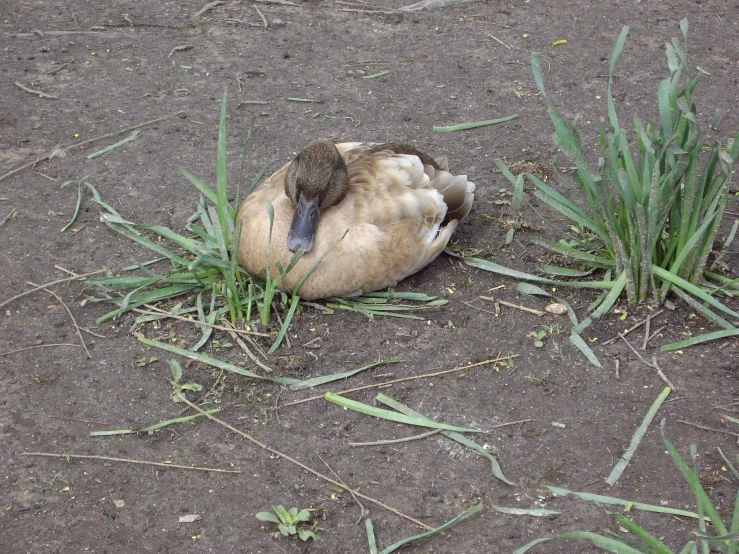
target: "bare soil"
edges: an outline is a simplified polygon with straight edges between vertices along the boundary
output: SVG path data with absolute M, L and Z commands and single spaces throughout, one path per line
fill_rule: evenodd
M 0 228 L 0 303 L 37 285 L 69 276 L 56 266 L 80 273 L 123 267 L 152 255 L 106 228 L 87 193 L 75 225 L 62 234 L 76 204 L 76 186 L 60 188 L 62 182 L 86 177 L 125 218 L 182 230 L 199 197 L 178 169 L 183 167 L 214 183 L 219 104 L 225 87 L 229 93 L 229 170 L 236 176 L 240 149 L 253 118 L 254 140 L 245 175 L 274 171 L 314 137 L 343 141 L 409 141 L 434 156 L 448 155 L 451 167 L 477 183 L 476 205 L 455 236 L 459 245 L 489 259 L 531 272 L 545 254 L 530 241 L 544 229 L 534 212 L 509 248 L 505 246 L 508 182 L 495 170 L 494 159 L 551 165 L 553 129 L 530 72 L 530 51 L 541 51 L 548 91 L 568 117 L 580 113 L 583 139 L 597 155 L 598 119 L 606 113 L 607 59 L 623 24 L 632 29 L 615 78 L 616 99 L 625 122 L 635 113 L 655 120 L 657 85 L 667 74 L 663 43 L 679 34 L 678 20 L 689 18 L 692 63 L 705 71 L 697 99 L 704 120 L 718 107 L 725 115 L 714 135 L 725 140 L 739 129 L 739 8 L 731 1 L 597 2 L 481 2 L 411 13 L 365 13 L 380 3 L 294 0 L 297 6 L 232 1 L 199 15 L 200 2 L 5 0 L 0 7 L 0 173 L 42 156 L 45 160 L 0 182 L 0 220 L 16 209 Z M 434 527 L 481 501 L 485 511 L 450 532 L 405 548 L 406 553 L 511 552 L 532 539 L 575 530 L 617 531 L 609 508 L 549 494 L 546 484 L 679 508 L 695 509 L 693 497 L 668 456 L 655 421 L 620 481 L 611 488 L 603 482 L 665 383 L 621 341 L 602 343 L 657 310 L 623 305 L 585 333 L 605 367 L 593 368 L 568 341 L 568 322 L 562 317 L 536 315 L 479 300 L 481 295 L 540 309 L 546 301 L 517 294 L 514 281 L 468 267 L 445 254 L 397 289 L 449 295 L 448 306 L 424 313 L 425 320 L 369 319 L 354 313 L 327 315 L 307 306 L 290 327 L 291 344 L 268 358 L 277 375 L 306 377 L 341 371 L 397 355 L 403 363 L 380 367 L 328 388 L 337 390 L 516 354 L 513 362 L 398 384 L 382 392 L 441 422 L 484 428 L 524 419 L 529 422 L 496 429 L 482 438 L 515 487 L 493 478 L 488 462 L 439 435 L 399 444 L 352 449 L 347 443 L 409 436 L 419 431 L 360 415 L 318 400 L 274 411 L 270 408 L 316 393 L 286 390 L 195 364 L 186 367 L 183 381 L 200 383 L 209 392 L 202 407 L 222 407 L 220 418 L 325 474 L 319 455 L 352 487 Z M 87 358 L 61 301 L 41 290 L 4 305 L 0 314 L 0 501 L 0 551 L 9 553 L 94 552 L 367 552 L 366 536 L 352 497 L 205 419 L 142 435 L 90 437 L 93 430 L 140 428 L 181 415 L 183 406 L 172 402 L 167 353 L 143 346 L 130 332 L 132 316 L 97 326 L 104 305 L 81 301 L 91 292 L 78 282 L 53 286 L 84 331 L 91 358 Z M 654 356 L 678 389 L 657 415 L 684 455 L 696 443 L 703 481 L 720 513 L 728 520 L 738 486 L 719 460 L 717 446 L 734 460 L 737 436 L 693 428 L 678 420 L 735 433 L 716 406 L 737 402 L 737 342 L 723 341 L 665 354 L 659 346 L 714 328 L 677 299 L 675 308 L 652 318 L 651 329 L 666 325 L 642 353 L 643 328 L 627 338 L 648 361 Z M 296 539 L 276 539 L 253 515 L 275 504 L 314 509 L 320 541 L 305 544 Z M 693 537 L 694 521 L 632 510 L 632 518 L 676 549 Z M 419 531 L 413 523 L 367 502 L 381 548 Z M 69 453 L 242 470 L 238 475 L 93 460 L 27 457 L 28 452 Z M 138 139 L 90 161 L 86 156 L 129 133 L 72 148 L 73 144 L 177 113 L 143 128 Z M 510 123 L 458 133 L 433 133 L 432 127 L 513 115 L 520 116 Z M 141 328 L 150 338 L 192 341 L 196 333 L 184 323 Z M 493 506 L 559 509 L 560 516 L 540 518 L 499 514 Z M 581 315 L 595 297 L 589 292 L 559 290 Z M 592 552 L 586 542 L 544 544 L 537 552 Z M 208 353 L 251 368 L 238 349 L 210 345 Z M 370 404 L 379 390 L 369 389 L 351 397 Z M 530 332 L 547 330 L 543 348 L 535 348 Z M 66 157 L 47 158 L 58 145 L 67 148 Z M 186 513 L 202 516 L 195 523 L 178 523 Z M 13 84 L 17 83 L 55 98 L 34 95 Z M 136 361 L 151 357 L 159 360 L 141 367 Z M 551 179 L 565 192 L 573 185 Z M 728 260 L 737 271 L 735 249 Z

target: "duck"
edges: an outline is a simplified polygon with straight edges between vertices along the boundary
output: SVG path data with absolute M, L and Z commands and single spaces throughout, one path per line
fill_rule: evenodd
M 307 300 L 375 291 L 391 287 L 430 264 L 444 249 L 458 225 L 469 213 L 473 203 L 475 186 L 465 175 L 454 175 L 449 172 L 446 156 L 435 159 L 406 143 L 334 142 L 322 138 L 312 141 L 292 160 L 278 170 L 246 197 L 239 208 L 236 222 L 241 227 L 237 253 L 238 262 L 250 274 L 264 279 L 268 276 L 279 281 L 278 288 Z M 280 279 L 282 271 L 288 268 L 295 253 L 303 253 L 298 262 Z

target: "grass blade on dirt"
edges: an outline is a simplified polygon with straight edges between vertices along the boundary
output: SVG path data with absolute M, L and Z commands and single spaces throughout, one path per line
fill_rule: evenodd
M 488 433 L 488 431 L 459 427 L 436 422 L 423 417 L 413 417 L 387 410 L 379 408 L 356 401 L 348 399 L 334 393 L 328 392 L 324 395 L 326 400 L 338 405 L 366 415 L 400 423 L 422 427 L 460 432 L 479 433 Z
M 290 386 L 290 390 L 301 390 L 325 384 L 334 381 L 348 378 L 363 371 L 377 367 L 381 365 L 397 363 L 401 360 L 396 357 L 386 360 L 382 360 L 357 369 L 345 372 L 311 378 Z
M 513 114 L 513 115 L 491 120 L 459 124 L 451 126 L 433 127 L 433 132 L 452 132 L 472 129 L 496 124 L 509 121 L 517 118 L 518 114 Z
M 619 554 L 645 554 L 643 550 L 639 550 L 628 545 L 620 539 L 605 537 L 592 532 L 578 531 L 551 537 L 543 538 L 532 541 L 520 548 L 515 550 L 513 554 L 523 554 L 537 545 L 556 540 L 573 539 L 581 539 L 588 540 L 595 546 L 609 552 L 613 552 Z
M 614 485 L 618 480 L 633 456 L 649 426 L 663 403 L 672 391 L 671 387 L 666 387 L 651 406 L 648 412 L 634 434 L 628 449 L 623 453 L 605 482 L 609 485 Z
M 546 486 L 554 495 L 565 497 L 571 495 L 584 500 L 603 504 L 618 505 L 631 509 L 637 509 L 652 512 L 687 517 L 697 519 L 700 517 L 697 513 L 684 510 L 655 505 L 647 504 L 598 494 L 572 491 L 564 488 L 550 486 Z
M 87 159 L 93 159 L 134 140 L 139 136 L 140 132 L 139 130 L 135 130 L 132 134 L 118 142 L 102 149 L 87 156 Z
M 502 472 L 497 458 L 481 446 L 461 434 L 451 431 L 442 431 L 442 434 L 475 452 L 490 461 L 493 475 L 500 480 L 509 485 L 515 486 L 515 484 L 507 479 Z M 433 422 L 433 420 L 415 411 L 401 403 L 383 394 L 378 394 L 376 400 L 408 416 L 420 418 L 429 422 Z
M 145 428 L 133 430 L 116 430 L 94 431 L 89 434 L 92 436 L 107 436 L 133 434 L 149 432 L 164 428 L 171 425 L 188 422 L 204 415 L 213 414 L 220 412 L 222 408 L 217 408 L 200 413 L 164 421 Z
M 283 385 L 290 385 L 300 383 L 300 380 L 283 377 L 270 377 L 259 375 L 235 365 L 212 357 L 168 344 L 149 339 L 139 334 L 137 337 L 139 341 L 149 346 L 156 347 L 181 356 L 204 363 L 223 370 L 232 372 L 250 378 L 272 382 Z
M 420 534 L 403 539 L 389 546 L 381 551 L 380 554 L 390 554 L 396 551 L 405 545 L 411 542 L 423 539 L 445 531 L 457 525 L 468 518 L 482 510 L 483 504 L 477 504 L 451 520 L 438 527 Z
M 660 350 L 663 352 L 678 350 L 697 344 L 728 337 L 739 336 L 739 329 L 732 330 L 725 330 L 708 333 L 677 342 L 662 346 Z
M 493 509 L 501 513 L 513 515 L 526 515 L 534 517 L 547 517 L 561 514 L 563 512 L 546 509 L 525 509 L 504 507 L 492 505 Z

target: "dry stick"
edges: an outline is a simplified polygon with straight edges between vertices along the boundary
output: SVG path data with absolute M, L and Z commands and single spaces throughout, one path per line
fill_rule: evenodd
M 656 356 L 653 357 L 654 364 L 650 363 L 641 356 L 637 350 L 633 348 L 623 335 L 619 333 L 619 336 L 639 358 L 645 364 L 653 369 L 655 369 L 658 375 L 665 383 L 668 387 L 674 391 L 677 390 L 676 388 L 659 368 L 656 364 Z
M 677 422 L 705 430 L 716 432 L 733 436 L 739 437 L 739 433 L 737 433 L 720 429 L 713 428 L 690 422 L 682 420 L 677 420 Z
M 365 515 L 366 511 L 363 505 L 356 496 L 351 488 L 347 486 L 343 480 L 333 469 L 320 455 L 317 451 L 313 451 L 335 477 L 339 481 L 344 485 L 345 489 L 349 491 L 352 496 L 359 506 L 361 511 L 355 525 L 359 524 Z
M 645 331 L 644 338 L 642 346 L 642 351 L 646 351 L 647 346 L 649 341 L 650 332 L 651 320 L 653 316 L 649 315 L 646 319 L 645 326 Z
M 671 382 L 658 366 L 656 354 L 652 359 L 652 363 L 658 374 L 662 379 L 673 391 L 677 391 L 677 389 Z
M 402 443 L 421 439 L 440 433 L 442 429 L 437 429 L 405 438 L 382 440 L 365 442 L 349 443 L 347 444 L 351 447 L 360 447 L 382 445 Z
M 0 357 L 2 357 L 21 352 L 34 349 L 52 347 L 61 347 L 66 346 L 71 347 L 75 347 L 79 348 L 80 346 L 76 344 L 62 343 L 56 343 L 54 344 L 48 344 L 38 345 L 16 349 L 2 353 L 0 353 Z
M 226 2 L 221 0 L 217 0 L 206 4 L 197 12 L 192 17 L 197 17 L 217 7 L 225 4 Z
M 137 308 L 133 308 L 132 311 L 146 315 L 151 315 L 162 316 L 195 324 L 210 327 L 214 329 L 230 332 L 235 332 L 239 334 L 260 336 L 265 337 L 269 337 L 269 334 L 237 329 L 204 322 L 190 318 L 179 316 L 150 305 L 146 305 L 155 311 L 148 311 Z
M 27 87 L 22 84 L 18 81 L 15 81 L 15 85 L 21 89 L 27 92 L 38 96 L 44 98 L 55 99 L 59 98 L 56 96 L 47 94 L 40 91 L 34 90 Z
M 623 333 L 625 335 L 636 329 L 642 325 L 646 323 L 647 319 L 646 319 L 637 323 Z M 607 345 L 615 341 L 619 338 L 618 335 L 606 341 L 601 345 Z M 653 318 L 663 313 L 664 309 L 662 309 L 655 313 L 649 317 Z
M 272 374 L 273 369 L 261 362 L 249 349 L 246 345 L 233 331 L 229 330 L 230 336 L 236 341 L 239 346 L 247 355 L 254 363 L 266 371 Z M 229 326 L 234 327 L 230 322 L 226 321 Z
M 87 328 L 84 328 L 80 327 L 81 330 L 91 335 L 102 339 L 106 339 L 107 337 L 101 334 L 94 332 Z
M 372 388 L 382 387 L 388 385 L 406 381 L 437 376 L 453 372 L 501 361 L 517 357 L 519 355 L 510 355 L 512 356 L 500 357 L 495 359 L 491 359 L 476 363 L 437 372 L 418 375 L 387 381 L 375 384 L 337 391 L 333 394 L 344 394 Z M 319 395 L 281 405 L 276 408 L 281 408 L 324 398 L 324 395 Z
M 373 503 L 414 523 L 427 530 L 432 530 L 433 528 L 416 519 L 401 512 L 381 502 L 358 491 L 350 489 L 343 484 L 312 469 L 287 455 L 264 444 L 247 434 L 206 412 L 185 398 L 183 395 L 179 394 L 181 401 L 185 403 L 208 418 L 228 429 L 234 433 L 248 440 L 263 449 L 277 456 L 281 457 L 295 465 L 332 484 L 353 492 L 357 496 Z
M 54 281 L 37 287 L 17 295 L 1 303 L 0 304 L 0 308 L 15 300 L 32 293 L 45 288 L 58 284 L 83 278 L 104 272 L 106 270 L 102 269 L 97 271 L 79 275 L 75 275 L 71 277 Z
M 538 316 L 542 316 L 546 315 L 546 312 L 541 311 L 529 308 L 511 303 L 501 300 L 496 300 L 496 299 L 484 296 L 480 296 L 481 299 L 488 301 L 495 302 L 524 311 L 534 314 Z
M 508 45 L 502 41 L 491 34 L 488 34 L 488 36 L 494 40 L 508 49 L 512 49 L 511 46 Z
M 52 415 L 40 414 L 41 415 L 48 418 L 58 419 L 77 422 L 81 422 L 89 424 L 108 426 L 112 424 L 105 422 L 101 422 L 86 420 L 82 419 L 70 418 L 59 416 Z
M 647 343 L 653 339 L 655 337 L 663 330 L 668 326 L 666 325 L 662 325 L 648 337 Z
M 161 121 L 186 112 L 184 110 L 180 110 L 180 111 L 140 124 L 83 141 L 74 144 L 67 147 L 66 150 L 79 147 L 93 142 L 121 134 Z M 47 154 L 36 159 L 22 166 L 11 171 L 0 177 L 0 182 L 9 177 L 50 157 L 52 154 Z
M 479 307 L 465 301 L 462 301 L 462 303 L 472 308 L 492 315 L 496 315 L 495 312 L 490 311 Z
M 224 473 L 233 473 L 238 474 L 243 473 L 239 470 L 230 470 L 193 466 L 188 466 L 175 464 L 154 462 L 147 461 L 126 459 L 92 455 L 60 454 L 54 453 L 32 452 L 26 452 L 19 454 L 25 456 L 40 456 L 45 457 L 68 458 L 90 459 L 128 463 L 159 466 L 169 468 L 173 468 Z
M 615 378 L 618 380 L 620 380 L 620 361 L 617 357 L 615 360 Z
M 264 24 L 264 27 L 267 28 L 269 27 L 267 20 L 261 11 L 258 7 L 254 6 L 254 8 L 261 18 Z
M 83 337 L 80 329 L 74 317 L 68 307 L 57 293 L 47 288 L 42 289 L 57 299 L 62 305 L 68 314 L 79 337 L 83 348 L 87 355 L 88 359 L 91 359 L 92 357 L 87 347 Z M 27 283 L 33 286 L 38 286 L 34 283 L 27 280 Z

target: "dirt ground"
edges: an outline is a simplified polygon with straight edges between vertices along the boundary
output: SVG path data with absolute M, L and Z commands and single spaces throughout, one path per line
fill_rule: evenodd
M 44 155 L 45 160 L 0 182 L 0 219 L 17 210 L 0 228 L 0 303 L 37 285 L 69 276 L 58 267 L 81 273 L 123 266 L 152 256 L 106 227 L 88 194 L 73 228 L 59 232 L 75 211 L 76 187 L 59 188 L 63 182 L 86 177 L 125 218 L 182 230 L 199 197 L 180 171 L 181 166 L 214 183 L 219 104 L 225 87 L 229 93 L 229 170 L 236 175 L 241 145 L 254 118 L 254 139 L 245 174 L 276 170 L 314 137 L 344 141 L 410 141 L 435 156 L 447 154 L 451 166 L 477 184 L 476 204 L 454 239 L 483 257 L 531 272 L 544 253 L 530 242 L 544 228 L 533 213 L 510 247 L 504 246 L 507 182 L 495 170 L 494 159 L 551 165 L 553 130 L 529 70 L 530 51 L 540 51 L 548 91 L 568 117 L 580 112 L 583 141 L 597 149 L 598 120 L 606 110 L 607 60 L 622 24 L 632 27 L 614 82 L 624 122 L 634 113 L 655 119 L 657 83 L 667 74 L 663 43 L 678 34 L 678 20 L 689 18 L 691 62 L 706 71 L 696 99 L 706 119 L 716 107 L 726 114 L 715 134 L 724 141 L 739 129 L 739 7 L 732 1 L 594 2 L 482 2 L 411 13 L 365 13 L 381 3 L 295 0 L 296 6 L 235 1 L 198 15 L 201 2 L 74 1 L 4 0 L 0 5 L 0 174 Z M 621 480 L 611 488 L 603 482 L 664 384 L 622 341 L 604 342 L 656 310 L 622 307 L 585 333 L 605 367 L 595 369 L 569 344 L 567 320 L 551 315 L 540 317 L 503 306 L 499 314 L 480 295 L 541 309 L 545 301 L 516 294 L 515 281 L 467 267 L 445 254 L 397 288 L 449 296 L 448 306 L 423 313 L 425 320 L 369 319 L 354 313 L 327 315 L 307 306 L 290 327 L 291 344 L 268 358 L 277 375 L 307 377 L 342 371 L 397 355 L 403 363 L 380 367 L 324 389 L 337 390 L 517 354 L 514 361 L 396 385 L 381 391 L 440 422 L 484 428 L 523 419 L 528 422 L 496 429 L 482 439 L 515 487 L 493 478 L 488 462 L 439 435 L 411 442 L 353 449 L 347 443 L 403 437 L 420 432 L 344 410 L 321 399 L 273 411 L 273 406 L 310 396 L 194 364 L 187 367 L 183 381 L 200 383 L 208 393 L 202 407 L 220 407 L 222 419 L 321 472 L 328 473 L 319 455 L 352 487 L 434 527 L 481 501 L 485 510 L 454 530 L 403 549 L 410 553 L 511 552 L 530 540 L 574 530 L 618 531 L 609 508 L 549 494 L 546 484 L 678 508 L 695 509 L 693 497 L 668 456 L 655 420 Z M 91 292 L 78 282 L 52 286 L 74 315 L 92 355 L 87 359 L 63 304 L 43 290 L 3 305 L 0 315 L 0 515 L 0 551 L 9 553 L 86 552 L 344 553 L 369 551 L 352 497 L 205 419 L 142 435 L 91 437 L 91 430 L 140 428 L 181 415 L 183 406 L 172 402 L 167 353 L 143 346 L 130 332 L 132 316 L 96 326 L 107 306 L 82 301 Z M 736 436 L 690 427 L 679 420 L 736 433 L 716 407 L 737 401 L 737 342 L 723 341 L 667 354 L 659 346 L 713 328 L 678 300 L 652 320 L 652 330 L 665 326 L 641 355 L 656 359 L 677 388 L 658 415 L 684 455 L 696 443 L 704 484 L 727 521 L 738 488 L 717 454 L 718 446 L 733 460 L 738 451 Z M 253 515 L 276 504 L 315 509 L 318 543 L 276 538 Z M 692 520 L 632 511 L 633 519 L 675 548 L 694 537 Z M 420 531 L 413 523 L 367 502 L 381 548 Z M 240 470 L 231 474 L 92 460 L 27 457 L 28 452 L 92 455 Z M 143 128 L 137 139 L 91 161 L 87 156 L 129 133 L 72 148 L 77 143 L 173 114 Z M 517 112 L 518 120 L 460 133 L 433 133 L 432 127 L 501 117 Z M 151 338 L 194 338 L 194 330 L 178 322 L 140 329 Z M 501 514 L 493 506 L 554 509 L 562 513 L 547 519 Z M 238 349 L 209 345 L 209 354 L 252 368 Z M 584 314 L 594 294 L 560 289 L 579 314 Z M 587 543 L 544 544 L 536 552 L 593 552 Z M 370 388 L 351 397 L 370 404 L 379 390 Z M 530 332 L 546 330 L 543 348 L 534 348 Z M 640 353 L 643 329 L 628 336 Z M 201 515 L 194 523 L 178 522 L 187 513 Z M 320 348 L 300 347 L 318 336 Z M 47 159 L 58 145 L 67 155 Z

